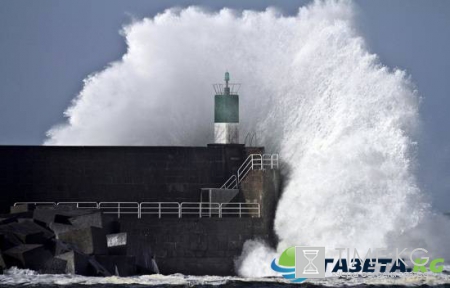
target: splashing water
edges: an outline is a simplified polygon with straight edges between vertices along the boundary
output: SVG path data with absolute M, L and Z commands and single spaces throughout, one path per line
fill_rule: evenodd
M 405 243 L 411 239 L 405 236 L 431 215 L 413 174 L 415 146 L 413 138 L 418 128 L 418 94 L 404 71 L 387 69 L 369 52 L 355 27 L 355 8 L 351 2 L 317 1 L 300 9 L 296 17 L 284 17 L 271 8 L 264 12 L 244 11 L 240 13 L 227 9 L 214 14 L 192 7 L 182 10 L 169 10 L 151 19 L 143 19 L 124 28 L 128 50 L 121 60 L 86 79 L 84 88 L 67 111 L 68 123 L 54 127 L 49 131 L 46 144 L 57 145 L 204 145 L 212 141 L 213 99 L 210 83 L 220 82 L 224 71 L 229 69 L 233 81 L 242 82 L 241 97 L 241 135 L 255 130 L 267 149 L 281 153 L 287 182 L 276 213 L 275 229 L 280 240 L 278 251 L 293 245 L 310 245 L 331 247 L 356 247 L 367 252 L 367 248 L 386 247 L 401 240 Z M 254 276 L 266 264 L 262 259 L 275 252 L 253 241 L 243 255 L 241 271 L 242 276 Z M 420 240 L 421 232 L 415 232 L 414 243 L 432 242 Z

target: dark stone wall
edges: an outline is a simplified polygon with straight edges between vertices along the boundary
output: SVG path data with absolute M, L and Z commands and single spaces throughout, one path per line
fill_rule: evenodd
M 121 230 L 127 232 L 132 245 L 131 253 L 142 253 L 148 250 L 152 250 L 159 269 L 162 274 L 182 273 L 192 275 L 236 275 L 234 264 L 235 259 L 241 255 L 243 245 L 246 240 L 258 238 L 269 241 L 268 228 L 263 218 L 182 218 L 142 219 L 138 220 L 128 217 L 120 220 Z
M 9 212 L 9 206 L 16 202 L 47 201 L 55 202 L 70 201 L 134 201 L 138 202 L 149 201 L 174 201 L 179 202 L 188 201 L 199 202 L 200 188 L 219 187 L 235 172 L 246 157 L 244 145 L 208 145 L 208 147 L 90 147 L 42 146 L 0 146 L 0 212 Z

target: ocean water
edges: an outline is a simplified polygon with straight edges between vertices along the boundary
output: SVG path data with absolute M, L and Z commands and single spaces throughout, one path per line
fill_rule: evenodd
M 151 287 L 296 287 L 300 286 L 317 287 L 374 286 L 390 287 L 388 286 L 442 286 L 449 285 L 450 281 L 450 267 L 447 266 L 444 273 L 433 273 L 421 275 L 413 274 L 404 275 L 398 274 L 389 277 L 380 275 L 367 276 L 337 277 L 330 277 L 318 280 L 307 280 L 300 284 L 294 284 L 285 279 L 278 277 L 252 278 L 209 276 L 193 276 L 178 274 L 163 276 L 165 275 L 155 275 L 128 277 L 91 277 L 72 275 L 48 275 L 44 274 L 40 275 L 30 270 L 13 268 L 6 270 L 4 275 L 0 275 L 0 287 L 113 287 L 142 287 L 146 286 Z

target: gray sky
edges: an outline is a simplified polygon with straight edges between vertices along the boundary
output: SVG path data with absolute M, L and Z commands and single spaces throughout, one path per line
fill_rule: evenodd
M 268 6 L 277 6 L 286 14 L 296 14 L 299 6 L 310 1 L 266 1 L 260 0 L 202 1 L 80 0 L 42 0 L 36 1 L 14 0 L 0 0 L 0 144 L 40 145 L 43 141 L 47 130 L 55 124 L 63 122 L 63 112 L 82 87 L 82 81 L 88 74 L 100 70 L 110 62 L 119 59 L 125 51 L 125 44 L 119 32 L 122 26 L 130 21 L 132 15 L 138 18 L 153 16 L 167 8 L 175 6 L 184 7 L 194 4 L 216 10 L 225 6 L 240 9 L 264 10 Z M 422 187 L 431 193 L 435 206 L 441 210 L 450 210 L 450 137 L 448 125 L 450 121 L 450 74 L 450 0 L 384 0 L 379 1 L 355 1 L 360 8 L 359 27 L 373 52 L 379 55 L 382 62 L 390 67 L 398 67 L 406 70 L 411 76 L 423 98 L 421 109 L 423 128 L 420 140 L 418 176 Z

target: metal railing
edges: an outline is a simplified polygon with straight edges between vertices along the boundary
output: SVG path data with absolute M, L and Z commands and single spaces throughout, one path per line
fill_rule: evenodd
M 98 204 L 98 209 L 103 210 L 104 215 L 105 214 L 116 214 L 120 219 L 121 214 L 125 215 L 128 214 L 136 214 L 139 219 L 140 217 L 140 206 L 138 202 L 101 202 L 99 203 Z
M 263 169 L 278 169 L 279 167 L 279 155 L 277 154 L 263 154 L 262 157 L 262 163 Z
M 180 206 L 180 213 L 179 218 L 182 218 L 183 215 L 190 216 L 195 215 L 199 217 L 199 218 L 206 217 L 211 217 L 215 215 L 220 215 L 220 203 L 202 202 L 182 202 Z
M 141 203 L 140 204 L 140 213 L 139 218 L 141 218 L 143 214 L 144 215 L 158 215 L 158 218 L 161 218 L 163 214 L 164 215 L 175 215 L 179 218 L 180 210 L 180 203 L 178 202 L 143 202 Z
M 95 202 L 59 202 L 55 205 L 59 206 L 63 206 L 61 205 L 67 206 L 71 206 L 75 208 L 82 209 L 98 209 L 99 207 L 99 203 Z
M 252 170 L 279 169 L 279 158 L 278 154 L 250 154 L 237 170 L 237 175 L 233 175 L 219 188 L 224 189 L 234 189 L 238 188 L 238 186 L 248 174 Z
M 220 188 L 223 189 L 236 189 L 238 185 L 237 179 L 236 175 L 232 175 Z
M 242 216 L 257 216 L 258 218 L 261 216 L 260 205 L 257 203 L 235 203 L 231 202 L 229 203 L 222 203 L 221 206 L 221 216 L 219 217 L 223 217 L 223 215 L 232 215 L 237 216 L 242 219 Z
M 216 217 L 221 218 L 229 216 L 248 217 L 262 217 L 259 203 L 239 203 L 235 202 L 225 203 L 193 202 L 140 202 L 87 202 L 16 202 L 13 206 L 22 205 L 49 206 L 61 206 L 68 205 L 80 209 L 96 209 L 100 210 L 105 214 L 110 214 L 115 215 L 119 218 L 124 215 L 136 215 L 139 219 L 146 215 L 156 215 L 160 218 L 171 215 L 179 218 L 196 216 L 200 218 L 209 217 Z
M 25 205 L 46 206 L 55 206 L 58 204 L 55 202 L 17 202 L 12 206 Z

